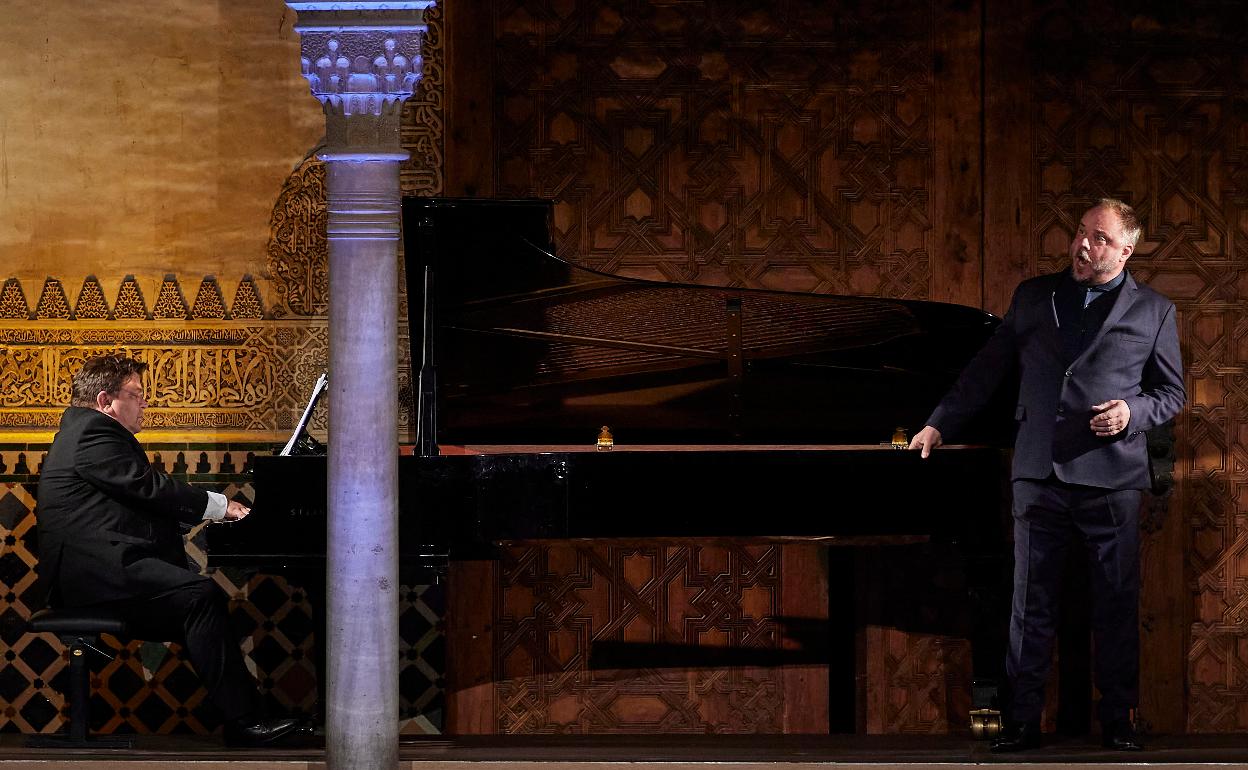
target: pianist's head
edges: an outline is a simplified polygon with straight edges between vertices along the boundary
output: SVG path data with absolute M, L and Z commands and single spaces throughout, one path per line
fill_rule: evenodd
M 147 364 L 121 355 L 104 355 L 87 359 L 83 366 L 73 377 L 71 405 L 95 409 L 114 418 L 134 434 L 141 430 L 143 414 L 146 404 L 140 376 L 147 368 Z

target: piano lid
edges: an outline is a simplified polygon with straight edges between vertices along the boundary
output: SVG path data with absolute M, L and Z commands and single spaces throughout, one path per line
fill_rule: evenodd
M 977 309 L 941 303 L 700 286 L 617 277 L 578 266 L 556 257 L 549 230 L 553 207 L 550 201 L 406 198 L 403 211 L 413 369 L 421 378 L 416 396 L 422 446 L 475 444 L 592 444 L 605 424 L 621 444 L 870 444 L 888 441 L 896 426 L 915 432 L 956 376 L 996 327 L 997 319 Z M 966 440 L 1002 439 L 976 430 Z

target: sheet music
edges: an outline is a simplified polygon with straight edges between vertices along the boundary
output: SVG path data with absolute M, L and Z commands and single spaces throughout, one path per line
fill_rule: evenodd
M 290 438 L 278 456 L 289 456 L 298 438 L 306 429 L 319 398 L 328 385 L 328 378 L 327 373 L 322 373 L 316 382 L 309 400 L 297 425 Z

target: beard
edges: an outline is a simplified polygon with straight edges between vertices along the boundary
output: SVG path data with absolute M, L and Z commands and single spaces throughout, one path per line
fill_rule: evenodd
M 1078 284 L 1085 287 L 1098 285 L 1105 282 L 1099 279 L 1113 271 L 1114 259 L 1106 259 L 1099 261 L 1091 260 L 1088 250 L 1080 248 L 1076 253 L 1072 261 L 1072 274 Z

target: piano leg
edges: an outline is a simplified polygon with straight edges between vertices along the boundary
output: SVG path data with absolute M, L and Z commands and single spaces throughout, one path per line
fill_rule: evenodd
M 971 609 L 972 697 L 970 715 L 970 726 L 973 737 L 977 739 L 991 739 L 999 733 L 1002 726 L 1002 698 L 1001 687 L 1004 682 L 1004 660 L 1007 647 L 1011 572 L 1008 562 L 998 555 L 967 554 L 965 560 L 967 580 L 967 596 Z

